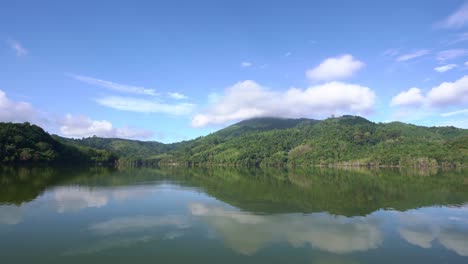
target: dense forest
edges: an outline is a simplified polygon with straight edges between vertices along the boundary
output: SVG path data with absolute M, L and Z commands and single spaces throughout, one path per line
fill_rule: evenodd
M 400 122 L 384 123 L 374 123 L 357 116 L 344 116 L 337 118 L 331 118 L 321 121 L 305 119 L 299 119 L 292 123 L 290 119 L 260 118 L 244 121 L 207 136 L 190 141 L 168 152 L 153 158 L 163 163 L 222 164 L 264 166 L 281 166 L 286 165 L 299 166 L 322 165 L 385 166 L 418 166 L 422 167 L 441 166 L 458 166 L 462 164 L 468 164 L 468 130 L 451 127 L 425 127 L 406 124 Z
M 29 163 L 33 162 L 38 163 L 84 163 L 113 164 L 118 157 L 111 152 L 106 150 L 98 149 L 82 146 L 73 146 L 61 143 L 55 139 L 38 126 L 27 123 L 18 124 L 16 123 L 0 123 L 0 162 L 5 163 Z
M 142 141 L 94 137 L 79 139 L 71 139 L 49 135 L 40 128 L 29 124 L 16 124 L 6 123 L 0 124 L 0 133 L 1 161 L 6 162 L 81 160 L 96 162 L 109 162 L 118 158 L 118 164 L 185 165 L 217 165 L 274 167 L 283 166 L 410 166 L 424 167 L 445 166 L 460 166 L 468 164 L 468 130 L 451 127 L 423 127 L 399 122 L 385 123 L 375 123 L 358 116 L 344 116 L 325 120 L 266 118 L 257 118 L 243 121 L 206 136 L 187 141 L 170 144 Z
M 92 137 L 79 139 L 65 138 L 53 134 L 53 138 L 65 144 L 80 147 L 82 146 L 97 149 L 105 150 L 113 153 L 121 158 L 136 159 L 141 159 L 164 153 L 165 153 L 176 148 L 181 143 L 170 144 L 166 144 L 158 142 L 132 140 L 115 138 L 103 138 L 94 136 Z

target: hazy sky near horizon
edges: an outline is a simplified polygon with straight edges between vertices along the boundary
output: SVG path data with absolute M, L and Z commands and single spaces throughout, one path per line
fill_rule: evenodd
M 439 1 L 272 1 L 260 0 L 214 1 L 15 1 L 3 1 L 0 10 L 0 121 L 22 122 L 27 121 L 40 125 L 50 132 L 69 137 L 104 136 L 173 142 L 202 136 L 243 119 L 265 116 L 296 118 L 301 117 L 321 119 L 334 115 L 360 115 L 377 122 L 401 121 L 427 126 L 451 125 L 468 129 L 468 1 L 455 0 Z

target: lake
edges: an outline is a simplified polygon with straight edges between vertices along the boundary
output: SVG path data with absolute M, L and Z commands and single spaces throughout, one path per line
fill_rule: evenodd
M 0 262 L 5 263 L 155 263 L 440 263 L 468 263 L 468 172 L 457 170 L 389 170 L 297 169 L 167 168 L 145 168 L 115 169 L 107 168 L 9 167 L 1 166 L 0 171 Z

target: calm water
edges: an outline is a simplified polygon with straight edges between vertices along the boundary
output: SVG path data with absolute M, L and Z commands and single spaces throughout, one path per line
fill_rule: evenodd
M 132 262 L 171 263 L 439 263 L 468 263 L 468 174 L 462 171 L 406 171 L 376 170 L 347 171 L 341 170 L 298 170 L 168 169 L 141 169 L 115 170 L 100 168 L 15 168 L 1 167 L 0 172 L 0 263 L 126 263 Z

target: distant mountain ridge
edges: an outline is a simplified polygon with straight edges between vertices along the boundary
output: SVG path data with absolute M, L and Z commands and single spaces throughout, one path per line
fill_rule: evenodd
M 397 122 L 387 123 L 375 123 L 361 117 L 345 115 L 341 117 L 316 120 L 303 118 L 293 119 L 269 117 L 248 119 L 232 125 L 211 134 L 191 140 L 168 144 L 156 142 L 94 137 L 79 139 L 65 138 L 53 135 L 52 139 L 64 145 L 78 148 L 84 148 L 109 152 L 120 158 L 121 163 L 137 161 L 144 164 L 216 165 L 257 166 L 312 166 L 316 165 L 361 166 L 419 166 L 423 167 L 444 166 L 460 166 L 468 163 L 468 130 L 451 127 L 424 127 Z

